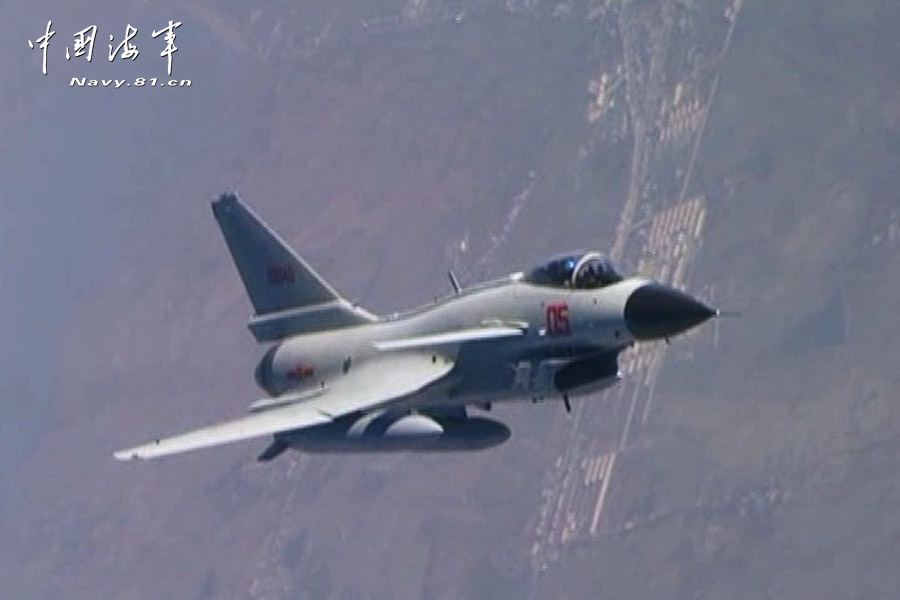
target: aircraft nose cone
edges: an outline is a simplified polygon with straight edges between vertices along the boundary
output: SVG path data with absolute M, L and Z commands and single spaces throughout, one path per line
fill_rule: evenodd
M 633 291 L 626 302 L 624 313 L 625 322 L 633 337 L 638 340 L 648 340 L 666 338 L 683 332 L 702 323 L 716 314 L 715 310 L 694 298 L 676 289 L 652 282 Z

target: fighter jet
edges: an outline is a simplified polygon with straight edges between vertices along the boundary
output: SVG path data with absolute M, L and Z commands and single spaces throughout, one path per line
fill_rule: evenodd
M 719 312 L 683 292 L 651 280 L 620 275 L 608 259 L 596 251 L 576 251 L 556 256 L 528 271 L 465 287 L 449 272 L 453 293 L 428 305 L 392 315 L 376 316 L 344 297 L 234 194 L 223 194 L 211 207 L 255 311 L 247 325 L 258 342 L 270 344 L 255 370 L 255 380 L 267 396 L 249 405 L 248 413 L 233 420 L 118 451 L 113 455 L 119 460 L 148 459 L 260 437 L 271 437 L 271 443 L 257 458 L 268 462 L 290 448 L 308 452 L 432 451 L 476 450 L 507 441 L 511 430 L 499 421 L 470 414 L 473 408 L 487 409 L 501 401 L 559 399 L 570 411 L 570 397 L 601 391 L 622 379 L 617 356 L 636 342 L 671 338 L 702 323 Z

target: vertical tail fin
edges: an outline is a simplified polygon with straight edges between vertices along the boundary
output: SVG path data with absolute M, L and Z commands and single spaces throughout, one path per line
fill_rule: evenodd
M 333 301 L 340 298 L 339 294 L 266 224 L 233 194 L 225 194 L 212 203 L 213 211 L 254 308 L 256 315 L 263 315 L 292 308 Z
M 371 322 L 376 318 L 364 310 L 350 304 L 277 234 L 234 194 L 224 194 L 212 203 L 213 212 L 254 309 L 255 314 L 249 325 L 259 341 L 267 341 L 298 333 Z

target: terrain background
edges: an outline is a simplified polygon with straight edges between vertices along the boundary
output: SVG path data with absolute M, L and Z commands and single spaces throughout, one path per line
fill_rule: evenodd
M 900 6 L 890 2 L 667 1 L 474 4 L 466 2 L 273 2 L 260 8 L 205 0 L 157 3 L 3 3 L 0 100 L 0 591 L 10 598 L 418 598 L 896 598 L 900 592 L 896 558 L 900 540 L 900 316 Z M 474 454 L 308 457 L 292 453 L 267 466 L 253 462 L 261 446 L 248 443 L 147 464 L 116 464 L 111 451 L 150 436 L 232 416 L 258 396 L 250 374 L 261 352 L 243 326 L 250 310 L 207 205 L 224 189 L 235 189 L 339 288 L 376 313 L 426 302 L 446 292 L 445 268 L 454 267 L 465 283 L 519 269 L 566 248 L 595 247 L 612 252 L 625 271 L 652 271 L 653 222 L 666 211 L 695 200 L 703 211 L 683 284 L 744 317 L 711 324 L 634 367 L 634 381 L 650 381 L 637 428 L 624 395 L 581 399 L 572 417 L 555 403 L 494 408 L 514 436 L 500 448 Z M 72 89 L 70 77 L 163 77 L 162 41 L 148 35 L 172 19 L 180 21 L 172 76 L 193 80 L 190 89 Z M 123 36 L 126 22 L 139 26 L 141 55 L 132 63 L 107 61 L 107 34 Z M 100 29 L 92 63 L 62 56 L 71 34 L 93 23 Z M 52 18 L 55 31 L 43 76 L 39 51 L 28 48 Z M 602 452 L 602 478 L 591 477 L 594 453 Z

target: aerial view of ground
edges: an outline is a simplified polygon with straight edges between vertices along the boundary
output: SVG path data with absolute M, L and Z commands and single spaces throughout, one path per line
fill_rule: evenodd
M 809 0 L 597 0 L 582 2 L 359 1 L 245 4 L 228 0 L 37 5 L 16 0 L 4 12 L 0 100 L 0 477 L 0 594 L 12 598 L 835 598 L 898 598 L 900 588 L 900 207 L 900 5 L 876 0 L 823 6 Z M 289 452 L 268 465 L 254 461 L 266 442 L 250 442 L 148 463 L 115 463 L 111 451 L 141 440 L 234 416 L 260 396 L 251 373 L 263 351 L 244 326 L 251 309 L 209 210 L 210 199 L 234 189 L 344 294 L 378 314 L 425 303 L 447 293 L 450 267 L 464 284 L 530 267 L 545 256 L 577 247 L 607 251 L 620 268 L 684 288 L 724 310 L 740 312 L 665 343 L 640 345 L 622 355 L 623 383 L 603 393 L 574 400 L 571 415 L 556 401 L 495 406 L 492 415 L 512 428 L 512 439 L 495 449 L 463 454 L 311 455 Z M 163 40 L 150 32 L 179 20 L 173 77 L 192 81 L 180 88 L 80 88 L 72 78 L 167 77 Z M 98 25 L 94 61 L 64 55 L 75 31 Z M 140 56 L 127 63 L 107 57 L 128 25 L 137 25 Z M 53 23 L 45 76 L 37 39 Z

